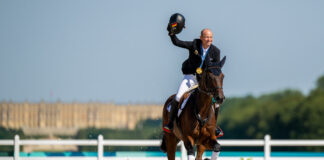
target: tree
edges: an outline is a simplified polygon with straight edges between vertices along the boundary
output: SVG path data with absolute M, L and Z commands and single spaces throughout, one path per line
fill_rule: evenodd
M 323 90 L 324 92 L 324 75 L 320 77 L 319 77 L 316 84 L 317 84 L 317 89 Z

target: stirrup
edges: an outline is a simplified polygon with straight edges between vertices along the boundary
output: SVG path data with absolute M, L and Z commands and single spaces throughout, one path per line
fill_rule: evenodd
M 223 136 L 224 134 L 221 128 L 219 127 L 217 127 L 215 133 L 216 131 L 216 137 L 218 138 Z
M 162 128 L 165 132 L 170 133 L 171 133 L 171 129 L 167 126 L 165 126 Z

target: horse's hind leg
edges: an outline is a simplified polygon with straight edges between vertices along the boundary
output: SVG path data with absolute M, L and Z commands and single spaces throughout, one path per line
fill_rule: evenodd
M 166 134 L 162 137 L 164 137 L 163 139 L 165 147 L 166 147 L 166 149 L 168 160 L 175 160 L 175 158 L 176 148 L 179 141 L 173 134 L 167 134 L 166 136 Z
M 160 146 L 160 148 L 163 153 L 167 152 L 166 141 L 165 143 L 166 139 L 165 141 L 165 135 L 163 135 L 162 142 Z

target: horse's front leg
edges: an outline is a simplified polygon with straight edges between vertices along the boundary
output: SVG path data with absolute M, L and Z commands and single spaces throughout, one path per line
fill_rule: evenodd
M 192 137 L 188 137 L 185 141 L 184 139 L 184 144 L 187 151 L 188 160 L 195 160 L 195 156 L 194 145 L 194 141 Z
M 217 142 L 217 139 L 216 142 L 213 147 L 213 152 L 211 158 L 211 160 L 217 160 L 219 156 L 221 148 L 220 144 Z
M 202 156 L 206 148 L 204 147 L 206 146 L 201 145 L 197 145 L 197 151 L 196 160 L 202 160 Z
M 211 160 L 218 160 L 219 155 L 220 153 L 221 147 L 219 143 L 217 141 L 216 137 L 212 137 L 214 138 L 211 138 L 204 142 L 206 143 L 202 144 L 208 149 L 209 149 L 213 150 L 211 158 Z

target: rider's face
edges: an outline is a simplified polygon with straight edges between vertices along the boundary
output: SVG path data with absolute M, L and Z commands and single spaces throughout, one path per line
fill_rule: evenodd
M 202 36 L 201 34 L 200 38 L 202 42 L 203 47 L 206 48 L 204 47 L 208 47 L 212 44 L 213 38 L 213 33 L 209 30 L 204 30 Z

